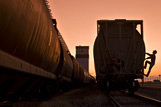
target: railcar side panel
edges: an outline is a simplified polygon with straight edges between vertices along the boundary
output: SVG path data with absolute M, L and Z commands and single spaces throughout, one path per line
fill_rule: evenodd
M 10 54 L 26 61 L 32 64 L 51 72 L 55 72 L 56 69 L 59 63 L 60 57 L 60 48 L 57 36 L 57 33 L 52 24 L 51 18 L 50 16 L 47 8 L 44 1 L 34 0 L 29 0 L 25 1 L 19 0 L 13 1 L 15 0 L 10 0 L 9 4 L 8 1 L 0 1 L 0 31 L 0 49 Z

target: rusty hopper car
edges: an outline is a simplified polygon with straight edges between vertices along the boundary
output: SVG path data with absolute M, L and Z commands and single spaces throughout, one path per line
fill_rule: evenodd
M 134 91 L 138 86 L 138 82 L 134 79 L 142 79 L 144 74 L 143 65 L 145 57 L 145 47 L 143 39 L 143 21 L 141 20 L 123 20 L 117 19 L 115 20 L 98 20 L 97 23 L 97 28 L 98 34 L 95 41 L 94 46 L 94 58 L 97 82 L 100 87 L 108 89 L 129 89 L 130 92 L 134 92 Z M 137 27 L 141 29 L 137 30 Z

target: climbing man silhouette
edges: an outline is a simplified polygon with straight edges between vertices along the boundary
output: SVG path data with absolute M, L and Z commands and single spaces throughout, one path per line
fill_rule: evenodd
M 152 68 L 155 64 L 155 62 L 156 56 L 154 55 L 158 52 L 155 50 L 154 49 L 153 54 L 145 53 L 150 56 L 145 59 L 151 59 L 151 62 L 146 60 L 144 68 L 146 69 L 147 65 L 148 62 L 150 65 L 148 72 L 145 76 L 148 77 Z

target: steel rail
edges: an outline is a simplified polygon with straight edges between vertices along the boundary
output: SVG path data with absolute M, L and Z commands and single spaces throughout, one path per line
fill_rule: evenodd
M 122 107 L 119 102 L 112 97 L 113 96 L 108 95 L 108 96 L 110 99 L 112 103 L 115 107 Z
M 161 101 L 157 99 L 146 96 L 142 95 L 138 93 L 135 93 L 133 96 L 137 98 L 139 98 L 147 101 L 151 103 L 159 106 L 160 105 L 161 107 Z
M 136 92 L 132 95 L 130 95 L 130 96 L 141 99 L 155 105 L 160 106 L 161 106 L 161 100 L 156 99 L 151 97 L 146 96 Z M 125 91 L 121 91 L 121 92 L 126 94 L 129 95 L 129 93 Z

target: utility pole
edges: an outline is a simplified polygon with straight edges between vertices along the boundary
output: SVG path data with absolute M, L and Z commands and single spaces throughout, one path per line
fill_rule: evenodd
M 159 83 L 160 81 L 160 77 L 161 75 L 159 75 Z

